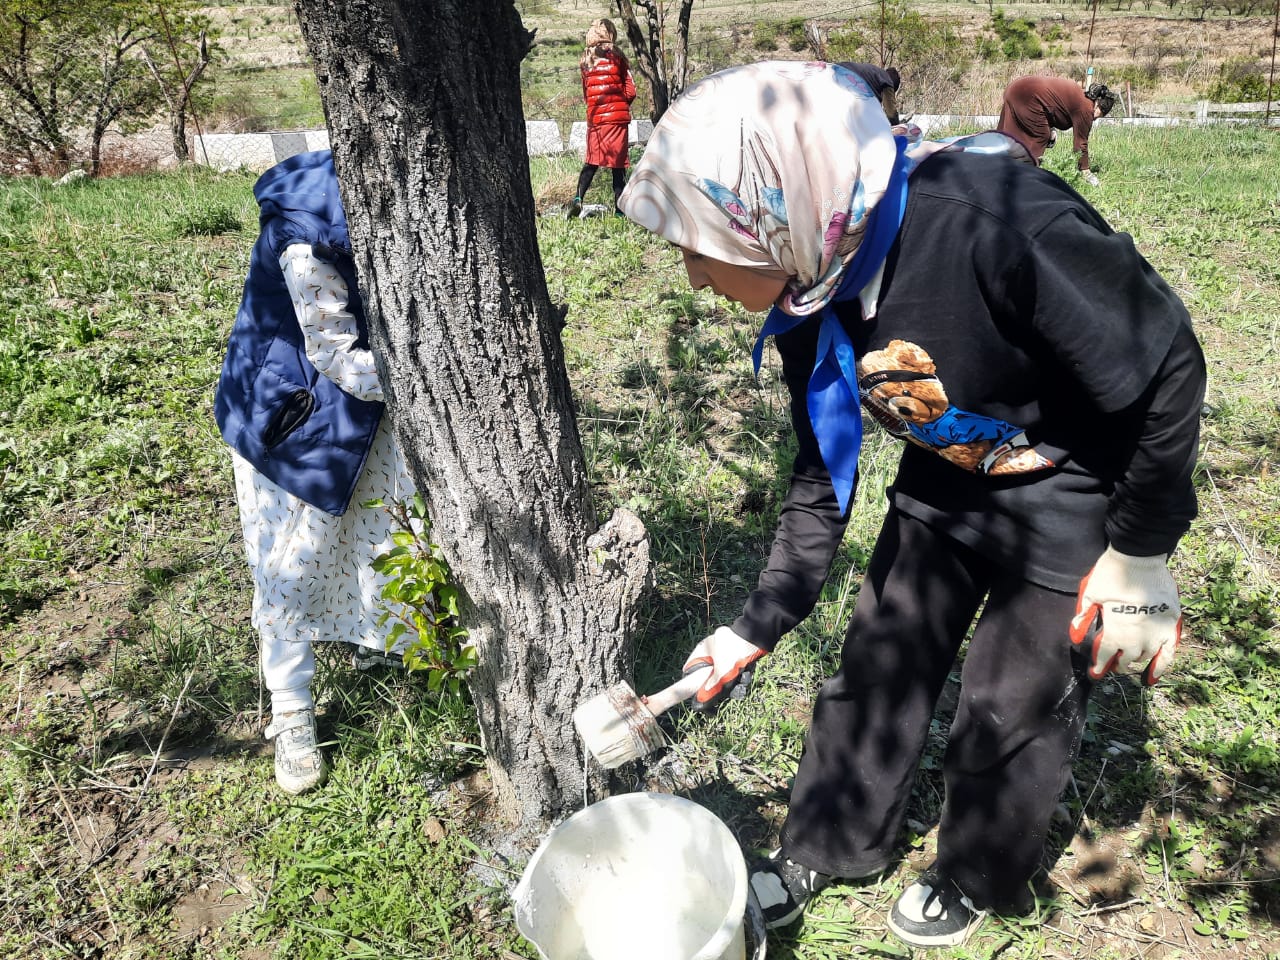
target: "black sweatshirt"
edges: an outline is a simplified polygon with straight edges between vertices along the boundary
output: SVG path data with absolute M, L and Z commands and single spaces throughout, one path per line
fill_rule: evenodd
M 1108 543 L 1126 555 L 1147 556 L 1171 552 L 1197 512 L 1192 484 L 1205 379 L 1204 361 L 1185 307 L 1124 234 L 1117 233 L 1056 175 L 1004 158 L 945 152 L 927 160 L 912 177 L 904 221 L 886 262 L 876 318 L 864 322 L 856 299 L 835 307 L 858 355 L 864 411 L 908 441 L 890 494 L 894 507 L 939 529 L 1033 583 L 1072 594 Z M 733 630 L 767 650 L 812 611 L 846 527 L 810 425 L 805 398 L 815 356 L 818 325 L 813 321 L 775 339 L 790 393 L 799 449 L 768 563 Z

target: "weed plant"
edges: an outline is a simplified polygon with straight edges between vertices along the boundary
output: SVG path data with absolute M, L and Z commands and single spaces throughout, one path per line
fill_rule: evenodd
M 0 181 L 0 737 L 1 956 L 127 958 L 534 957 L 512 928 L 507 893 L 529 851 L 493 838 L 477 731 L 465 700 L 442 696 L 412 674 L 351 671 L 342 650 L 324 649 L 315 686 L 333 775 L 322 791 L 288 800 L 274 791 L 241 545 L 227 454 L 212 423 L 210 401 L 253 240 L 252 176 L 188 172 L 55 187 L 43 180 Z M 1064 142 L 1045 161 L 1134 240 L 1189 305 L 1211 369 L 1197 482 L 1202 512 L 1173 560 L 1188 621 L 1183 651 L 1169 676 L 1150 691 L 1124 676 L 1100 683 L 1048 856 L 1038 915 L 1027 920 L 994 920 L 954 957 L 1277 955 L 1280 757 L 1277 709 L 1277 325 L 1280 321 L 1280 159 L 1273 137 L 1257 129 L 1139 129 L 1102 122 L 1090 142 L 1101 187 L 1082 183 Z M 675 251 L 621 219 L 566 220 L 557 214 L 578 171 L 576 160 L 534 162 L 540 245 L 552 298 L 569 307 L 562 340 L 600 516 L 626 503 L 649 528 L 656 575 L 637 640 L 636 686 L 654 690 L 673 677 L 692 644 L 739 609 L 765 557 L 794 451 L 778 361 L 770 348 L 757 378 L 748 359 L 761 318 L 686 284 Z M 816 611 L 762 663 L 752 695 L 711 717 L 672 717 L 673 746 L 633 773 L 635 785 L 689 795 L 722 816 L 749 853 L 773 847 L 818 684 L 832 672 L 900 450 L 870 427 L 852 523 Z M 873 880 L 824 890 L 802 922 L 772 938 L 771 959 L 907 955 L 884 934 L 883 912 L 930 853 L 941 799 L 940 762 L 957 685 L 950 683 L 930 735 L 899 851 L 904 864 Z

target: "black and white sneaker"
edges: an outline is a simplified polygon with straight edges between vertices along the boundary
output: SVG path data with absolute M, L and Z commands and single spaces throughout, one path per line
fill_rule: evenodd
M 895 935 L 908 944 L 923 948 L 954 946 L 963 943 L 985 918 L 987 912 L 976 909 L 970 899 L 962 893 L 955 883 L 931 866 L 898 899 L 888 915 L 888 926 Z
M 750 885 L 763 914 L 766 928 L 772 929 L 788 925 L 798 919 L 810 898 L 830 883 L 832 877 L 815 871 L 782 856 L 780 847 L 753 868 L 750 877 Z
M 405 666 L 402 653 L 398 651 L 389 653 L 381 650 L 352 644 L 351 664 L 356 670 L 364 671 L 384 667 L 403 670 Z

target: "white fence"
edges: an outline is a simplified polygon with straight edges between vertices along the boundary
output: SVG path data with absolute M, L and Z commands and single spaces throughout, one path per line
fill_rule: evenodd
M 1143 106 L 1139 112 L 1139 118 L 1145 119 L 1187 115 L 1193 116 L 1196 122 L 1210 122 L 1218 118 L 1233 118 L 1242 120 L 1259 121 L 1266 119 L 1267 113 L 1271 114 L 1270 122 L 1274 124 L 1280 119 L 1280 103 L 1274 102 L 1269 104 L 1264 102 L 1246 103 L 1216 103 L 1204 100 L 1191 103 L 1155 103 Z
M 1198 101 L 1193 103 L 1156 103 L 1141 106 L 1135 112 L 1136 116 L 1108 117 L 1097 121 L 1098 125 L 1114 124 L 1159 127 L 1192 124 L 1236 124 L 1247 123 L 1280 126 L 1280 103 L 1215 103 L 1208 101 Z M 910 121 L 919 126 L 926 136 L 933 132 L 956 127 L 994 129 L 998 122 L 998 115 L 942 115 L 914 114 Z
M 294 154 L 330 147 L 327 130 L 306 131 L 235 134 L 207 134 L 195 137 L 191 154 L 194 162 L 221 170 L 244 168 L 261 172 Z M 556 155 L 568 152 L 583 156 L 586 142 L 586 122 L 572 123 L 567 144 L 555 120 L 526 121 L 527 149 L 530 156 Z M 647 119 L 631 121 L 629 132 L 631 143 L 646 143 L 654 125 Z
M 190 155 L 195 162 L 223 170 L 240 168 L 261 171 L 296 153 L 328 147 L 328 137 L 325 130 L 241 134 L 209 134 L 194 137 Z M 1248 124 L 1280 127 L 1280 103 L 1273 103 L 1269 118 L 1266 103 L 1224 104 L 1201 101 L 1193 103 L 1141 105 L 1132 117 L 1107 117 L 1098 123 L 1164 127 L 1168 126 L 1210 124 Z M 123 136 L 110 132 L 103 145 L 104 162 L 123 159 L 133 168 L 165 168 L 176 164 L 166 124 L 149 131 Z M 562 134 L 562 127 L 554 120 L 526 121 L 527 150 L 531 156 L 584 154 L 586 122 L 571 123 L 567 139 Z M 999 119 L 994 115 L 943 115 L 915 114 L 911 119 L 929 136 L 951 129 L 994 129 Z M 652 121 L 644 119 L 631 122 L 630 142 L 644 144 L 652 133 Z M 0 173 L 24 173 L 30 171 L 17 167 Z

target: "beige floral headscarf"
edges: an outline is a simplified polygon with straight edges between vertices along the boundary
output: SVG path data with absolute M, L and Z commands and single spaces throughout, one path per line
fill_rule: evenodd
M 828 63 L 765 62 L 724 70 L 692 86 L 669 108 L 654 132 L 618 205 L 626 217 L 683 249 L 731 264 L 784 272 L 791 278 L 760 332 L 753 354 L 758 369 L 764 340 L 803 323 L 819 323 L 817 353 L 807 392 L 808 413 L 842 511 L 849 509 L 862 433 L 853 345 L 834 311 L 826 309 L 832 302 L 859 297 L 865 318 L 874 315 L 882 265 L 902 221 L 909 175 L 927 155 L 943 150 L 967 150 L 1031 158 L 1017 142 L 999 133 L 923 142 L 919 128 L 890 128 L 880 103 L 860 76 Z
M 831 301 L 867 230 L 869 219 L 892 180 L 899 150 L 894 134 L 906 134 L 901 169 L 908 174 L 928 155 L 945 149 L 1026 156 L 1016 142 L 998 133 L 924 142 L 918 128 L 890 127 L 878 100 L 861 77 L 835 64 L 774 61 L 729 68 L 693 85 L 668 109 L 652 135 L 618 206 L 628 218 L 681 248 L 729 263 L 763 269 L 781 269 L 792 277 L 778 306 L 793 317 L 814 314 Z M 874 292 L 863 304 L 873 309 Z
M 616 27 L 608 18 L 599 18 L 592 22 L 586 34 L 584 46 L 589 49 L 598 45 L 615 43 L 617 38 Z
M 894 137 L 879 103 L 858 75 L 826 63 L 764 62 L 724 70 L 690 87 L 668 110 L 653 134 L 619 203 L 627 217 L 682 248 L 729 263 L 756 268 L 781 269 L 793 277 L 780 305 L 788 313 L 804 316 L 826 304 L 864 234 L 868 216 L 886 189 L 897 153 Z

